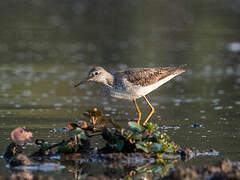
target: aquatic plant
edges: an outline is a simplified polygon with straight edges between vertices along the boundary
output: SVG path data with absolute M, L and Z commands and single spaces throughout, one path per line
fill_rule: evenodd
M 154 154 L 159 158 L 161 158 L 162 154 L 165 153 L 176 153 L 177 148 L 167 135 L 166 133 L 160 131 L 160 127 L 156 124 L 150 123 L 145 124 L 147 125 L 140 125 L 136 122 L 129 122 L 127 128 L 122 130 L 121 132 L 117 132 L 117 129 L 113 134 L 112 132 L 111 136 L 115 136 L 115 141 L 109 141 L 106 137 L 105 140 L 107 140 L 107 145 L 116 150 L 117 151 L 129 152 L 129 150 L 130 149 L 131 152 L 142 152 L 147 153 Z M 128 147 L 126 146 L 131 146 L 131 148 L 127 148 Z M 128 149 L 127 151 L 126 148 Z

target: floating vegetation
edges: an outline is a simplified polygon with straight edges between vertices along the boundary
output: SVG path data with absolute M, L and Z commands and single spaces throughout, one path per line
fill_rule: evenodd
M 104 154 L 123 153 L 126 155 L 129 153 L 136 153 L 149 154 L 153 158 L 158 159 L 162 159 L 164 154 L 171 154 L 176 156 L 177 152 L 180 149 L 169 138 L 166 133 L 160 131 L 160 127 L 157 125 L 152 123 L 148 123 L 144 126 L 140 125 L 136 122 L 128 122 L 128 128 L 124 129 L 112 119 L 107 119 L 104 117 L 102 112 L 94 108 L 93 110 L 89 110 L 83 114 L 91 120 L 89 122 L 85 121 L 80 121 L 77 123 L 71 123 L 67 126 L 70 137 L 68 140 L 63 140 L 60 142 L 52 145 L 47 143 L 42 139 L 36 139 L 35 144 L 39 146 L 39 150 L 30 155 L 33 157 L 44 157 L 55 154 L 68 155 L 68 154 L 79 153 L 84 155 L 85 157 L 91 154 L 91 158 L 95 153 L 95 156 Z M 93 136 L 98 136 L 98 138 L 102 138 L 105 142 L 105 146 L 100 148 L 98 147 L 92 147 L 90 140 Z M 114 128 L 107 127 L 110 123 Z
M 4 155 L 4 157 L 8 164 L 16 169 L 36 170 L 45 171 L 46 169 L 59 170 L 65 167 L 54 163 L 49 165 L 49 161 L 58 161 L 62 162 L 71 161 L 80 163 L 87 163 L 91 162 L 98 163 L 105 163 L 112 167 L 116 167 L 120 165 L 125 165 L 133 167 L 126 178 L 136 174 L 140 174 L 144 172 L 158 174 L 163 178 L 168 172 L 169 168 L 173 167 L 174 162 L 179 159 L 186 160 L 201 155 L 218 155 L 218 152 L 211 150 L 202 152 L 197 150 L 184 149 L 174 143 L 166 133 L 162 132 L 162 129 L 157 124 L 147 123 L 144 125 L 140 125 L 136 122 L 129 122 L 127 128 L 122 127 L 111 118 L 108 119 L 104 117 L 103 113 L 96 108 L 85 112 L 84 116 L 88 118 L 88 121 L 81 121 L 68 124 L 66 128 L 57 129 L 58 132 L 68 133 L 69 137 L 53 144 L 49 143 L 43 139 L 36 139 L 35 144 L 38 149 L 27 155 L 23 151 L 23 145 L 27 140 L 33 136 L 31 132 L 27 132 L 22 128 L 17 128 L 11 133 L 13 142 L 9 145 Z M 92 145 L 91 140 L 94 137 L 105 143 L 102 146 Z

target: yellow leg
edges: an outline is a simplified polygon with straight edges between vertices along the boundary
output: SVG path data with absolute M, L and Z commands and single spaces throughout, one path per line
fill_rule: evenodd
M 146 124 L 151 117 L 155 110 L 154 108 L 145 96 L 143 96 L 143 97 L 151 109 L 151 111 L 145 120 L 143 124 L 144 126 Z
M 138 113 L 138 119 L 137 123 L 140 124 L 141 118 L 141 112 L 139 108 L 135 99 L 134 98 L 133 102 L 135 105 L 136 109 Z

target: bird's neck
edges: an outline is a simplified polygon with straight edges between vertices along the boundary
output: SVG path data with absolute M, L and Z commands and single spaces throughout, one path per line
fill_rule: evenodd
M 106 72 L 105 77 L 103 84 L 103 85 L 108 87 L 112 87 L 114 82 L 114 76 L 110 73 Z
M 110 73 L 109 73 L 106 79 L 106 83 L 107 85 L 112 87 L 114 82 L 114 76 Z

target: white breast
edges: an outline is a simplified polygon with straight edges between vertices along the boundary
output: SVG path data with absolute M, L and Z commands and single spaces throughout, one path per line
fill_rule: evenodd
M 171 79 L 178 75 L 179 74 L 173 74 L 175 75 L 171 75 L 159 81 L 158 82 L 148 86 L 143 86 L 135 85 L 129 82 L 125 79 L 124 80 L 125 87 L 115 87 L 108 89 L 109 93 L 112 97 L 123 99 L 128 99 L 130 100 L 137 99 L 148 94 L 149 93 L 162 85 L 167 82 Z

